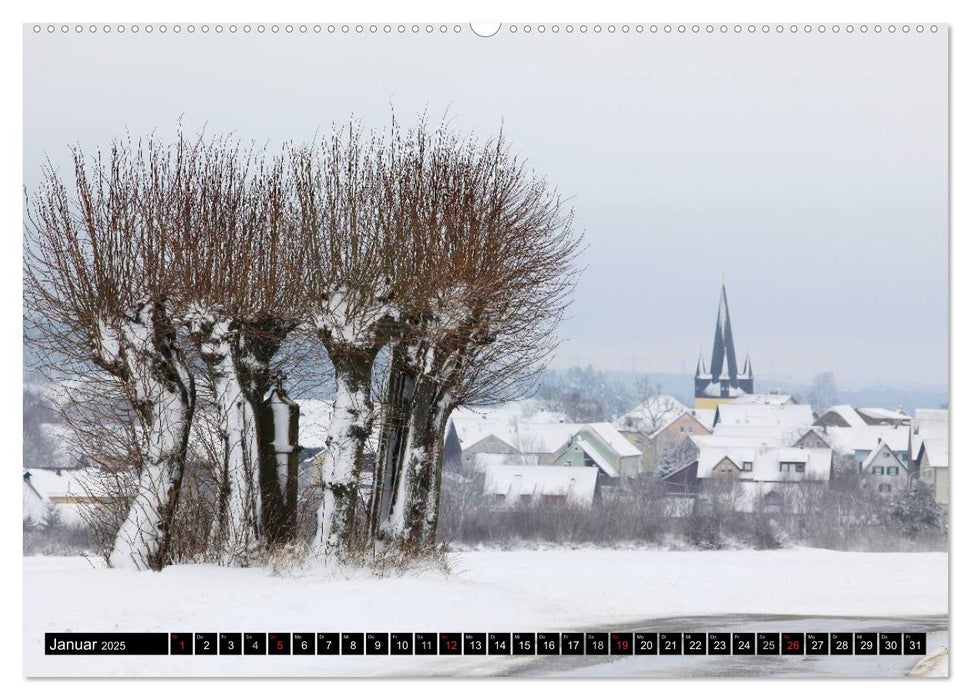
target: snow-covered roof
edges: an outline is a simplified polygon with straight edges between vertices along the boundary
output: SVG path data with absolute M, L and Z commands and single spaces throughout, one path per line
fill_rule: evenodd
M 880 443 L 870 452 L 861 464 L 861 468 L 865 470 L 869 469 L 873 462 L 882 454 L 887 454 L 891 457 L 902 467 L 906 469 L 906 465 L 903 464 L 890 446 L 884 443 Z
M 616 477 L 619 475 L 617 471 L 612 465 L 606 455 L 590 441 L 582 437 L 577 437 L 574 443 L 583 450 L 604 472 L 607 476 Z
M 804 426 L 754 425 L 736 425 L 718 423 L 712 433 L 712 445 L 718 442 L 723 438 L 738 438 L 754 445 L 764 444 L 772 446 L 787 446 L 797 441 L 806 431 Z
M 699 454 L 697 478 L 715 478 L 714 467 L 726 458 L 730 459 L 740 470 L 747 461 L 752 463 L 752 471 L 744 471 L 739 475 L 740 480 L 768 481 L 811 480 L 829 480 L 833 452 L 827 448 L 776 448 L 754 449 L 749 448 L 735 449 L 717 446 L 704 446 Z M 790 462 L 805 463 L 805 473 L 780 472 L 780 462 Z
M 917 409 L 911 425 L 911 456 L 915 461 L 918 457 L 921 445 L 925 439 L 940 439 L 947 440 L 949 436 L 949 413 L 947 409 Z
M 859 427 L 828 427 L 821 434 L 828 443 L 838 452 L 847 454 L 862 450 L 869 452 L 882 440 L 894 451 L 907 451 L 911 432 L 904 426 L 882 425 L 864 425 Z
M 649 435 L 661 430 L 690 409 L 671 395 L 659 394 L 651 397 L 615 421 L 614 426 L 622 430 L 641 432 Z
M 523 453 L 552 454 L 561 448 L 577 432 L 582 428 L 582 424 L 570 423 L 546 423 L 524 422 L 517 425 L 512 434 L 513 445 Z
M 848 427 L 858 427 L 867 425 L 866 421 L 861 417 L 853 407 L 847 404 L 832 406 L 825 411 L 820 418 L 829 413 L 833 413 L 839 416 L 846 423 Z
M 873 420 L 895 422 L 910 422 L 910 416 L 901 410 L 893 410 L 875 407 L 863 408 L 856 409 L 859 413 Z
M 591 429 L 602 440 L 620 457 L 640 457 L 642 454 L 640 450 L 626 438 L 610 423 L 591 423 L 583 426 L 583 429 Z
M 94 473 L 91 469 L 50 469 L 32 468 L 24 470 L 25 480 L 44 500 L 69 497 L 76 498 L 86 498 L 90 496 L 90 490 L 93 486 L 92 477 Z
M 695 418 L 709 430 L 712 430 L 714 425 L 716 413 L 716 409 L 713 408 L 709 409 L 703 409 L 696 408 L 688 410 Z
M 926 454 L 929 465 L 938 468 L 949 467 L 949 444 L 947 439 L 924 439 L 922 447 Z
M 489 436 L 494 436 L 518 450 L 525 452 L 553 453 L 582 426 L 566 422 L 564 414 L 541 409 L 534 399 L 506 403 L 495 407 L 476 408 L 462 407 L 454 410 L 448 421 L 454 428 L 460 447 L 464 451 Z
M 744 394 L 735 399 L 733 403 L 737 405 L 743 404 L 756 405 L 782 405 L 794 403 L 792 396 L 787 394 L 770 393 L 768 394 Z
M 577 505 L 588 506 L 593 502 L 597 479 L 597 469 L 587 467 L 537 466 L 505 465 L 491 465 L 486 467 L 483 493 L 493 495 L 506 495 L 511 501 L 523 496 L 535 498 L 543 496 L 566 496 L 568 500 Z
M 745 449 L 776 448 L 790 445 L 792 441 L 787 440 L 783 434 L 779 432 L 772 433 L 765 432 L 758 434 L 747 434 L 739 435 L 729 434 L 693 435 L 688 437 L 698 448 L 718 446 L 725 448 Z
M 810 426 L 813 422 L 813 416 L 810 406 L 802 404 L 740 404 L 733 402 L 720 404 L 717 408 L 717 420 L 716 427 L 723 424 L 728 425 L 799 426 Z

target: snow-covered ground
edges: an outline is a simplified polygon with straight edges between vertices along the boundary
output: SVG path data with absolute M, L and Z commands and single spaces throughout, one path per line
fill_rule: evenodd
M 473 551 L 450 555 L 452 574 L 430 571 L 380 579 L 359 571 L 338 572 L 310 567 L 277 575 L 261 569 L 236 569 L 205 565 L 172 566 L 159 573 L 109 570 L 79 557 L 33 557 L 24 559 L 24 669 L 26 675 L 387 675 L 488 673 L 491 660 L 480 657 L 44 657 L 43 632 L 233 632 L 435 632 L 587 630 L 657 618 L 743 614 L 907 618 L 948 614 L 948 554 L 854 553 L 807 549 L 764 551 L 680 552 L 640 550 L 563 549 L 540 551 Z

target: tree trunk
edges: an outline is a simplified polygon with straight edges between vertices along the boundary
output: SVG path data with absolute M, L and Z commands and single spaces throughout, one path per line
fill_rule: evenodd
M 355 361 L 348 361 L 346 351 L 341 353 L 330 351 L 335 372 L 336 392 L 332 417 L 327 432 L 321 465 L 320 478 L 323 490 L 322 501 L 318 509 L 315 549 L 328 556 L 338 555 L 346 551 L 352 541 L 357 495 L 357 488 L 365 445 L 371 433 L 373 422 L 373 407 L 370 394 L 370 371 L 374 357 L 374 353 L 353 353 Z
M 442 451 L 438 416 L 443 413 L 438 387 L 431 377 L 425 375 L 417 378 L 400 456 L 400 465 L 394 490 L 394 499 L 383 529 L 386 535 L 400 546 L 410 549 L 422 549 L 428 544 L 427 535 L 435 529 L 426 524 L 429 517 L 436 523 Z
M 244 565 L 248 564 L 261 539 L 259 516 L 261 497 L 257 475 L 257 456 L 254 452 L 255 442 L 255 423 L 252 409 L 234 374 L 216 379 L 216 394 L 221 416 L 225 454 L 224 511 L 220 512 L 216 525 L 213 530 L 213 548 L 217 553 L 221 562 L 228 565 Z
M 239 372 L 241 385 L 253 415 L 255 442 L 253 449 L 258 463 L 259 500 L 262 537 L 269 545 L 287 540 L 292 531 L 287 525 L 288 509 L 278 475 L 277 452 L 274 446 L 277 430 L 273 410 L 267 396 L 273 387 L 274 381 L 271 363 L 293 326 L 275 318 L 265 318 L 255 321 L 247 321 L 241 324 L 239 352 L 235 363 Z
M 422 521 L 421 547 L 429 549 L 435 545 L 441 505 L 441 485 L 443 473 L 443 457 L 445 433 L 445 421 L 452 408 L 445 399 L 440 399 L 436 406 L 431 429 L 435 434 L 432 452 L 432 465 L 427 473 L 428 483 L 427 487 L 428 495 L 425 501 L 425 509 Z
M 261 496 L 258 480 L 258 461 L 255 413 L 240 379 L 241 342 L 238 325 L 230 319 L 210 313 L 197 312 L 190 319 L 190 332 L 204 362 L 214 390 L 224 454 L 218 505 L 210 535 L 210 547 L 219 562 L 228 565 L 248 565 L 261 540 L 260 522 Z
M 382 409 L 382 426 L 378 454 L 375 461 L 374 486 L 372 492 L 369 511 L 369 542 L 375 542 L 382 536 L 381 525 L 388 518 L 394 499 L 395 490 L 401 469 L 404 444 L 407 438 L 416 382 L 416 372 L 407 362 L 405 350 L 397 345 L 393 348 L 389 374 L 387 394 Z
M 195 389 L 192 377 L 181 351 L 176 346 L 176 332 L 162 305 L 145 302 L 130 316 L 120 321 L 111 344 L 116 355 L 115 363 L 124 373 L 133 391 L 133 400 L 141 418 L 145 442 L 145 460 L 140 473 L 134 499 L 116 537 L 108 563 L 114 568 L 126 568 L 159 570 L 169 563 L 173 520 L 184 474 L 189 431 L 195 403 Z

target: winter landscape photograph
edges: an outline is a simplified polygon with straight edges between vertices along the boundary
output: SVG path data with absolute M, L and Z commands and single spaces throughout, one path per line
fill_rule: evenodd
M 945 24 L 796 25 L 506 24 L 489 30 L 464 24 L 169 24 L 24 25 L 23 174 L 23 675 L 30 677 L 315 677 L 908 678 L 949 676 L 949 433 L 948 28 Z M 128 635 L 160 645 L 163 651 L 139 652 Z

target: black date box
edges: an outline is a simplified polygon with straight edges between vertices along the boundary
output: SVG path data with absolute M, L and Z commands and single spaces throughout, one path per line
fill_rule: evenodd
M 853 655 L 853 633 L 830 633 L 830 655 Z
M 535 633 L 512 633 L 512 649 L 514 655 L 531 655 L 536 653 L 536 637 Z
M 706 633 L 683 633 L 683 653 L 686 655 L 706 655 Z
M 926 655 L 926 633 L 903 633 L 903 653 L 906 655 Z
M 802 633 L 783 633 L 781 637 L 781 653 L 784 655 L 805 655 L 805 635 Z
M 291 638 L 290 633 L 270 633 L 268 636 L 268 651 L 270 655 L 291 655 Z
M 267 652 L 267 646 L 266 633 L 243 633 L 243 653 L 246 655 L 265 655 Z
M 415 655 L 438 655 L 438 633 L 415 633 Z
M 316 637 L 314 633 L 292 633 L 292 653 L 295 655 L 312 655 L 316 654 Z
M 732 650 L 730 633 L 708 633 L 707 638 L 709 655 L 730 655 Z
M 487 651 L 486 633 L 464 633 L 463 638 L 463 650 L 465 655 L 485 655 Z
M 512 652 L 511 633 L 490 633 L 487 635 L 488 653 L 492 655 L 510 655 Z
M 808 655 L 829 655 L 829 635 L 826 633 L 806 633 L 805 638 L 805 653 Z
M 879 653 L 882 655 L 898 655 L 902 654 L 902 633 L 879 633 L 878 638 Z
M 608 633 L 585 633 L 585 653 L 588 655 L 607 655 L 609 651 Z
M 732 651 L 733 655 L 755 655 L 755 633 L 732 633 Z
M 658 655 L 658 633 L 652 633 L 638 632 L 634 634 L 634 653 L 638 655 Z
M 537 633 L 537 653 L 540 655 L 560 655 L 560 633 Z
M 385 655 L 389 654 L 389 633 L 365 633 L 365 652 L 369 655 Z
M 341 655 L 363 655 L 365 651 L 364 642 L 364 633 L 341 633 L 340 638 L 340 651 Z
M 390 655 L 414 655 L 414 635 L 411 633 L 390 633 Z
M 854 636 L 854 653 L 857 655 L 875 655 L 878 653 L 877 640 L 877 633 L 856 633 Z
M 196 655 L 216 655 L 218 652 L 218 635 L 215 633 L 194 633 L 194 651 Z
M 193 655 L 193 635 L 190 633 L 170 633 L 170 654 L 175 655 Z
M 610 633 L 610 653 L 613 655 L 628 655 L 633 654 L 633 633 Z
M 243 642 L 241 633 L 219 633 L 219 655 L 238 655 L 242 654 L 242 648 Z
M 583 633 L 571 632 L 561 633 L 561 655 L 581 655 L 585 654 L 585 641 Z
M 776 655 L 780 653 L 780 633 L 758 633 L 756 636 L 756 646 L 757 654 L 762 655 Z
M 462 655 L 461 637 L 461 633 L 439 633 L 439 655 Z
M 682 655 L 682 633 L 658 633 L 658 642 L 659 654 L 664 655 Z
M 340 655 L 340 633 L 317 633 L 316 637 L 317 641 L 317 655 Z

